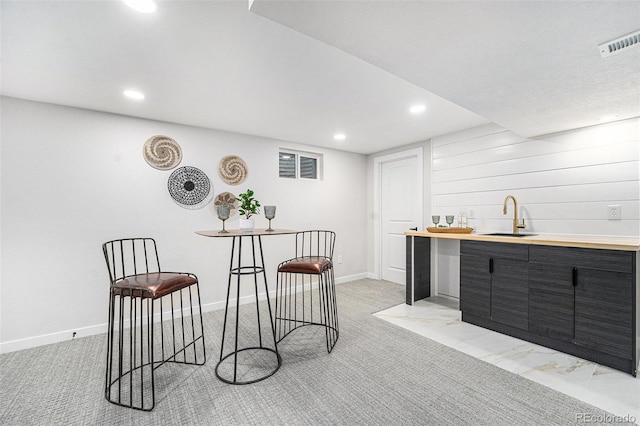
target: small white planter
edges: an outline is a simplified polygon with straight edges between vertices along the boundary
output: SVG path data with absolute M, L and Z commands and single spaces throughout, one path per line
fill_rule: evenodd
M 244 218 L 240 218 L 239 221 L 239 226 L 241 231 L 244 232 L 251 232 L 254 230 L 255 222 L 253 218 L 248 219 Z

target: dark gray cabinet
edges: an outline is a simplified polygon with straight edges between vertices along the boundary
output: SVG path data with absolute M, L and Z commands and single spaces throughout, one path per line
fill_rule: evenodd
M 574 290 L 572 278 L 572 269 L 564 266 L 553 265 L 546 263 L 531 262 L 529 266 L 529 331 L 538 335 L 567 342 L 572 342 L 574 333 Z
M 520 329 L 527 330 L 529 322 L 528 315 L 528 262 L 525 260 L 520 260 L 497 258 L 493 258 L 491 286 L 492 291 L 491 296 L 491 319 L 497 322 L 515 327 Z
M 625 251 L 472 241 L 463 240 L 460 244 L 460 306 L 464 321 L 550 347 L 636 375 L 639 352 L 636 284 L 637 252 Z
M 605 353 L 626 359 L 633 359 L 633 339 L 632 335 L 634 330 L 632 306 L 630 302 L 632 298 L 632 285 L 633 281 L 630 274 L 609 271 L 578 269 L 578 276 L 575 297 L 575 343 Z
M 426 238 L 406 236 L 406 304 L 411 305 L 416 301 L 430 296 L 430 274 L 431 270 L 430 259 L 430 239 Z
M 563 340 L 613 356 L 630 360 L 634 359 L 635 305 L 634 252 L 559 247 L 531 246 L 530 251 L 531 268 L 537 272 L 530 277 L 529 301 L 530 311 L 530 331 L 545 336 Z
M 505 243 L 491 243 L 475 241 L 461 241 L 460 252 L 460 307 L 463 312 L 481 317 L 499 323 L 526 330 L 528 326 L 528 250 L 527 245 L 516 245 Z
M 489 272 L 489 259 L 484 256 L 468 254 L 463 253 L 461 248 L 460 261 L 460 310 L 469 314 L 488 319 L 491 315 L 491 276 Z

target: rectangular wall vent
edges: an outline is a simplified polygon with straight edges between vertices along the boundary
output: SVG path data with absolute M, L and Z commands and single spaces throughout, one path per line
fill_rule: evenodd
M 601 44 L 598 46 L 601 54 L 602 58 L 609 56 L 619 53 L 631 47 L 638 46 L 640 45 L 640 30 L 638 30 L 629 34 Z

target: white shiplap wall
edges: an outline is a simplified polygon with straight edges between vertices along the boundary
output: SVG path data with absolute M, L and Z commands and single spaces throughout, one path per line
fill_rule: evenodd
M 514 205 L 509 203 L 507 216 L 502 213 L 504 198 L 512 193 L 519 202 L 520 216 L 525 218 L 527 227 L 524 232 L 552 234 L 584 234 L 622 236 L 640 236 L 640 117 L 627 120 L 529 139 L 521 137 L 496 125 L 488 125 L 432 139 L 432 214 L 441 214 L 443 223 L 445 214 L 459 215 L 464 210 L 470 215 L 469 225 L 479 232 L 511 232 Z M 607 205 L 620 205 L 622 209 L 622 220 L 607 220 Z

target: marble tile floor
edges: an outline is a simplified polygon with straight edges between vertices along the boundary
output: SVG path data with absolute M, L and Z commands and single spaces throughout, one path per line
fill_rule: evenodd
M 589 361 L 473 325 L 461 321 L 461 313 L 458 309 L 458 300 L 442 296 L 417 301 L 413 306 L 402 304 L 374 314 L 379 318 L 519 375 L 605 410 L 615 415 L 640 423 L 640 378 Z

